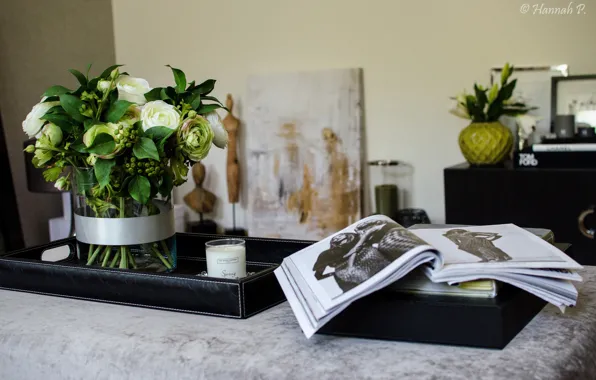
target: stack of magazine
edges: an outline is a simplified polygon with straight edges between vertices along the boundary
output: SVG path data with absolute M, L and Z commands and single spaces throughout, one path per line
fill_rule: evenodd
M 481 288 L 493 280 L 513 285 L 537 296 L 558 307 L 563 311 L 568 306 L 575 306 L 579 294 L 571 281 L 582 281 L 581 276 L 574 271 L 583 267 L 557 248 L 540 237 L 512 224 L 446 228 L 406 229 L 384 215 L 376 215 L 364 219 L 284 259 L 275 274 L 304 333 L 309 338 L 320 328 L 356 300 L 385 287 L 400 287 L 400 280 L 419 273 L 438 286 L 456 286 L 463 283 L 476 284 Z

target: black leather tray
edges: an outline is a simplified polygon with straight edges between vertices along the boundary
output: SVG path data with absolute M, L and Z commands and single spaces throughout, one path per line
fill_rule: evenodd
M 256 273 L 238 280 L 212 278 L 196 275 L 206 270 L 205 253 L 205 242 L 225 237 L 221 235 L 177 234 L 176 239 L 178 258 L 178 267 L 175 272 L 159 274 L 125 270 L 89 267 L 76 258 L 76 238 L 70 238 L 31 248 L 12 252 L 5 256 L 0 256 L 0 288 L 95 301 L 121 304 L 224 317 L 245 319 L 286 300 L 273 272 L 283 258 L 313 243 L 288 240 L 246 238 L 247 271 Z M 44 250 L 69 244 L 72 254 L 69 258 L 56 262 L 41 261 Z

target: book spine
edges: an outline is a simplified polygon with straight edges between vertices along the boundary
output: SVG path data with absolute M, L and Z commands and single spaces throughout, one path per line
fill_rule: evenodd
M 596 151 L 596 143 L 577 143 L 573 144 L 536 144 L 532 145 L 532 150 L 535 152 L 589 152 Z

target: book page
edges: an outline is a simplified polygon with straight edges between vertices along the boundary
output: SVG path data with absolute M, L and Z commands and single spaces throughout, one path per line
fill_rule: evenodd
M 321 302 L 325 310 L 335 307 L 341 303 L 351 299 L 367 289 L 374 286 L 423 251 L 433 249 L 415 235 L 386 216 L 380 215 L 374 215 L 358 222 L 333 235 L 302 250 L 287 258 L 299 272 L 293 276 L 300 275 L 309 288 Z
M 523 229 L 513 224 L 503 224 L 499 225 L 478 226 L 432 229 L 417 229 L 411 231 L 434 247 L 440 252 L 443 259 L 444 267 L 436 270 L 437 274 L 451 270 L 482 268 L 560 268 L 578 269 L 583 268 L 559 249 L 534 234 Z

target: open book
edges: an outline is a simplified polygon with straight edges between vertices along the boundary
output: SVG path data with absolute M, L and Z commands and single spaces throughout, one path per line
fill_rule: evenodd
M 571 281 L 581 281 L 581 277 L 574 271 L 583 267 L 557 248 L 534 234 L 512 224 L 432 229 L 408 230 L 384 215 L 375 215 L 362 220 L 284 259 L 275 274 L 304 333 L 309 338 L 326 323 L 356 300 L 380 289 L 389 286 L 418 268 L 434 283 L 446 283 L 451 285 L 475 280 L 490 279 L 507 283 L 525 290 L 557 306 L 563 311 L 566 306 L 575 306 L 578 294 Z

